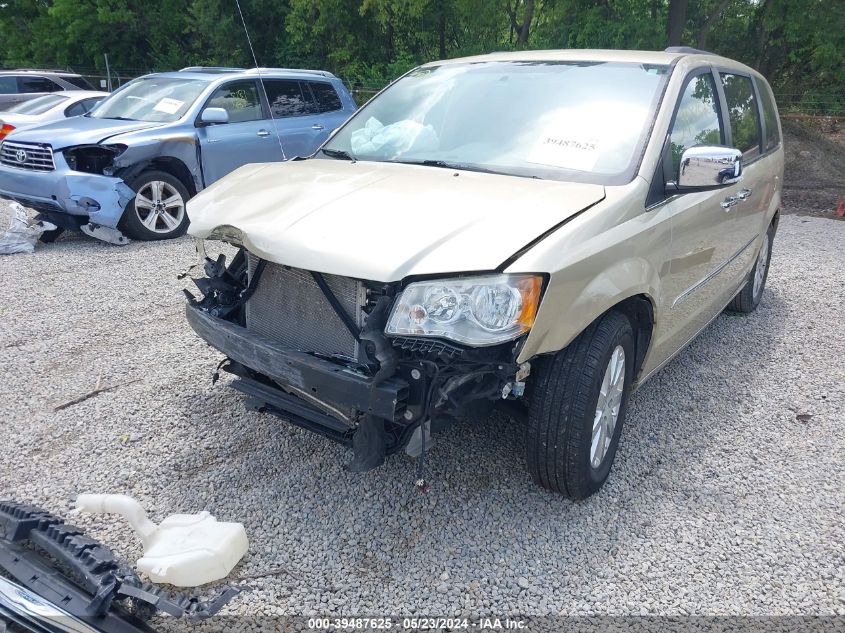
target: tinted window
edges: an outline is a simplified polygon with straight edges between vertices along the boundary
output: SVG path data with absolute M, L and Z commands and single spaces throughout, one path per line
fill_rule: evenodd
M 51 94 L 35 98 L 18 104 L 8 109 L 9 112 L 30 115 L 39 115 L 67 100 L 67 97 L 60 94 Z
M 79 116 L 87 112 L 83 102 L 78 102 L 66 108 L 65 113 L 65 117 L 70 117 Z
M 306 97 L 300 82 L 291 80 L 265 80 L 264 82 L 273 116 L 278 118 L 299 116 L 316 113 L 316 107 L 312 102 L 310 96 Z
M 256 84 L 253 80 L 245 80 L 228 83 L 222 86 L 214 92 L 206 106 L 226 109 L 228 113 L 230 123 L 235 123 L 259 120 L 264 118 Z
M 93 90 L 93 88 L 87 80 L 82 77 L 76 76 L 62 76 L 61 78 L 65 81 L 80 89 L 85 90 Z
M 0 76 L 0 94 L 15 94 L 18 92 L 16 79 L 12 76 Z
M 728 109 L 733 141 L 733 146 L 743 152 L 743 156 L 747 158 L 758 155 L 760 150 L 758 110 L 751 79 L 745 76 L 722 73 L 721 77 Z
M 780 140 L 778 125 L 778 116 L 775 103 L 768 86 L 763 81 L 757 80 L 758 93 L 759 93 L 762 106 L 762 111 L 766 129 L 765 148 L 767 151 L 775 147 L 779 144 Z
M 316 100 L 319 112 L 322 113 L 336 111 L 342 109 L 342 103 L 337 93 L 332 85 L 328 83 L 318 82 L 308 82 Z
M 722 145 L 724 136 L 720 123 L 716 86 L 712 74 L 708 73 L 697 76 L 688 82 L 681 99 L 672 128 L 670 138 L 673 162 L 673 173 L 677 175 L 683 151 L 697 145 Z
M 31 76 L 18 76 L 18 85 L 20 93 L 39 93 L 60 91 L 64 89 L 51 80 L 43 77 Z

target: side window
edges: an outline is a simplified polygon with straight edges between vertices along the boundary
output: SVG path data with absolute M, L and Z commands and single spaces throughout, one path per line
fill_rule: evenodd
M 18 76 L 18 87 L 20 93 L 47 93 L 51 92 L 62 91 L 63 88 L 51 80 L 43 77 L 31 76 Z
M 86 113 L 87 110 L 85 109 L 84 102 L 80 101 L 71 105 L 65 109 L 65 117 L 72 117 L 79 116 Z
M 311 89 L 316 100 L 318 109 L 320 113 L 332 112 L 343 109 L 342 103 L 335 89 L 330 83 L 318 82 L 307 82 Z
M 225 108 L 229 116 L 229 123 L 236 123 L 260 120 L 264 118 L 256 84 L 254 80 L 244 80 L 228 83 L 218 88 L 211 96 L 205 107 Z
M 778 115 L 775 103 L 770 90 L 766 82 L 757 79 L 756 82 L 761 101 L 763 117 L 766 129 L 766 136 L 764 146 L 766 151 L 775 148 L 780 142 L 780 138 L 778 124 Z
M 670 138 L 673 166 L 673 174 L 677 175 L 681 166 L 681 156 L 686 149 L 698 145 L 724 145 L 724 134 L 720 123 L 719 108 L 715 82 L 710 72 L 693 77 L 685 88 L 671 129 Z
M 740 150 L 743 154 L 743 158 L 747 159 L 759 155 L 760 148 L 758 108 L 750 77 L 726 73 L 721 73 L 721 78 L 726 100 L 734 147 Z
M 13 76 L 0 76 L 0 94 L 17 94 L 18 91 L 16 78 Z
M 95 98 L 86 99 L 80 102 L 83 105 L 85 113 L 90 112 L 101 100 L 102 102 L 103 97 L 97 97 Z
M 309 95 L 303 92 L 303 85 L 297 80 L 279 80 L 269 79 L 264 81 L 272 114 L 276 118 L 280 118 L 300 116 L 316 113 L 316 107 Z

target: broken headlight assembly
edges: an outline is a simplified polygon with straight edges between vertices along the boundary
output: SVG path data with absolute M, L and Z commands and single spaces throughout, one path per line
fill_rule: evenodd
M 500 275 L 430 280 L 410 283 L 396 301 L 384 332 L 390 336 L 439 337 L 472 346 L 494 345 L 512 340 L 529 331 L 533 325 L 539 304 L 543 280 L 542 275 Z
M 63 153 L 69 168 L 74 171 L 97 174 L 111 175 L 110 169 L 114 160 L 126 150 L 127 146 L 119 144 L 99 145 L 81 146 L 65 149 Z

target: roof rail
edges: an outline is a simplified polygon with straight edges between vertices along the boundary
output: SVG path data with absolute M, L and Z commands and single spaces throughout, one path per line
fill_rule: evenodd
M 43 73 L 66 74 L 72 74 L 74 75 L 79 74 L 74 71 L 65 69 L 46 69 L 24 68 L 19 68 L 17 69 L 3 69 L 6 70 L 10 70 L 14 72 L 36 72 Z
M 717 55 L 715 53 L 686 46 L 672 46 L 664 49 L 664 52 L 671 53 L 694 54 L 713 55 Z
M 332 73 L 322 70 L 303 69 L 277 68 L 262 67 L 258 68 L 252 68 L 244 71 L 250 73 L 289 73 L 312 74 L 332 78 L 336 77 Z
M 211 73 L 222 73 L 243 72 L 245 69 L 237 67 L 224 67 L 202 66 L 191 66 L 180 69 L 178 72 L 188 72 Z

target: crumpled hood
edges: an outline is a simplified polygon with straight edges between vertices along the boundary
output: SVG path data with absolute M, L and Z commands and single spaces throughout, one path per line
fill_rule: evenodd
M 27 128 L 27 129 L 13 132 L 15 141 L 34 143 L 46 143 L 51 145 L 54 150 L 80 145 L 97 144 L 117 135 L 162 126 L 161 122 L 128 121 L 109 119 L 98 119 L 85 116 L 62 119 L 54 122 Z
M 246 165 L 209 187 L 188 203 L 191 236 L 206 238 L 218 227 L 231 226 L 241 232 L 244 247 L 266 260 L 299 268 L 377 281 L 396 281 L 410 275 L 494 270 L 516 252 L 569 217 L 604 198 L 603 186 L 560 182 L 420 166 L 386 163 L 312 159 L 280 163 Z

